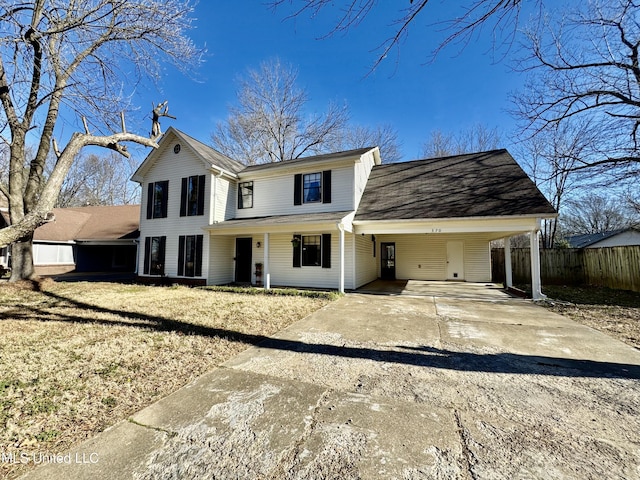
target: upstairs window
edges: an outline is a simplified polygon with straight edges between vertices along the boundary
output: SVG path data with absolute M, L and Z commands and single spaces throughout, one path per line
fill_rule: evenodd
M 303 174 L 303 203 L 312 203 L 321 201 L 321 184 L 322 186 L 321 177 L 321 173 L 314 173 L 310 174 Z
M 153 182 L 148 184 L 147 201 L 147 219 L 158 218 L 167 218 L 167 213 L 169 181 L 161 181 L 159 182 Z
M 238 189 L 238 208 L 240 209 L 253 208 L 253 181 L 247 182 L 240 182 Z
M 300 205 L 308 203 L 331 203 L 331 170 L 307 174 L 296 174 L 294 178 L 294 205 Z
M 180 211 L 180 216 L 195 216 L 204 214 L 205 192 L 205 175 L 198 176 L 193 176 L 182 178 L 181 198 Z

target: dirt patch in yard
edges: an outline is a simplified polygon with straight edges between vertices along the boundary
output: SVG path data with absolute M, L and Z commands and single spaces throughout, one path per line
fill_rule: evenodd
M 549 296 L 549 300 L 540 304 L 555 312 L 568 317 L 579 323 L 601 331 L 640 350 L 640 293 L 596 287 L 545 286 L 544 293 Z
M 329 297 L 292 296 L 231 293 L 181 287 L 157 287 L 103 283 L 46 283 L 17 285 L 5 283 L 0 285 L 0 453 L 18 452 L 55 454 L 66 450 L 70 445 L 87 438 L 174 391 L 243 350 L 327 304 Z M 0 477 L 17 475 L 24 472 L 25 466 L 0 461 Z

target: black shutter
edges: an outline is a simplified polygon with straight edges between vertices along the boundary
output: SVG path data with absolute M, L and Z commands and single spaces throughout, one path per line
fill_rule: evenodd
M 301 267 L 301 263 L 302 241 L 302 235 L 294 235 L 295 242 L 293 244 L 293 267 Z
M 322 186 L 322 203 L 331 203 L 331 170 L 326 170 L 328 171 L 323 171 Z
M 162 218 L 166 218 L 167 217 L 168 207 L 168 194 L 169 190 L 168 185 L 169 185 L 169 181 L 160 182 L 163 184 L 163 188 L 162 209 Z
M 147 219 L 151 219 L 153 214 L 153 203 L 154 183 L 152 182 L 148 184 L 147 203 Z
M 198 178 L 198 196 L 197 215 L 204 215 L 205 195 L 205 175 L 200 175 Z
M 331 234 L 322 234 L 322 268 L 331 268 Z
M 185 236 L 179 236 L 178 257 L 178 276 L 184 276 L 185 249 Z
M 144 274 L 149 274 L 150 270 L 150 259 L 151 241 L 151 237 L 146 237 L 145 239 L 145 243 L 143 271 Z
M 302 174 L 296 174 L 294 178 L 294 205 L 301 205 L 303 198 L 303 179 Z
M 188 178 L 182 178 L 181 182 L 181 186 L 180 209 L 180 214 L 179 214 L 181 217 L 186 216 L 187 212 L 187 196 L 188 182 Z
M 203 235 L 197 235 L 196 238 L 196 244 L 195 267 L 195 276 L 200 277 L 202 274 L 202 269 L 203 247 Z
M 165 258 L 166 240 L 166 236 L 161 236 L 160 239 L 159 259 L 161 264 L 160 275 L 164 275 L 165 273 Z

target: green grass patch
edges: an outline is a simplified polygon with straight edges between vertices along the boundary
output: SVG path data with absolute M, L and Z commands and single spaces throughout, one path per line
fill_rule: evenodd
M 250 295 L 279 296 L 284 296 L 301 297 L 317 299 L 324 299 L 332 301 L 338 299 L 343 295 L 336 291 L 302 290 L 291 288 L 276 288 L 268 289 L 253 287 L 227 286 L 207 286 L 205 287 L 197 287 L 202 290 Z

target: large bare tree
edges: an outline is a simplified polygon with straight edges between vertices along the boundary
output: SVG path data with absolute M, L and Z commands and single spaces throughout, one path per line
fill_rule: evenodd
M 564 230 L 567 235 L 592 234 L 617 230 L 639 225 L 640 219 L 638 213 L 628 208 L 623 198 L 591 192 L 567 201 L 567 207 L 562 221 Z
M 89 145 L 104 147 L 128 156 L 125 142 L 133 142 L 150 147 L 156 147 L 155 139 L 126 131 L 123 111 L 127 108 L 126 87 L 133 89 L 136 79 L 158 77 L 160 62 L 169 61 L 182 68 L 187 68 L 199 60 L 200 54 L 185 34 L 190 25 L 191 6 L 187 0 L 37 0 L 20 2 L 0 0 L 0 128 L 1 140 L 9 151 L 9 182 L 0 185 L 0 190 L 9 200 L 11 226 L 0 230 L 0 247 L 12 243 L 13 263 L 12 280 L 32 277 L 33 273 L 31 246 L 34 229 L 48 220 L 68 171 L 82 148 Z M 49 155 L 55 155 L 55 163 L 50 172 L 44 172 Z M 81 118 L 83 126 L 69 134 L 69 125 L 80 125 Z M 60 119 L 65 119 L 64 132 Z
M 257 69 L 249 69 L 246 76 L 239 78 L 239 87 L 237 93 L 238 106 L 232 106 L 226 122 L 220 122 L 212 136 L 213 145 L 225 154 L 246 164 L 277 162 L 294 159 L 303 156 L 322 152 L 326 145 L 334 142 L 336 134 L 346 125 L 348 118 L 346 107 L 330 104 L 325 114 L 307 114 L 308 100 L 308 93 L 297 85 L 297 71 L 290 65 L 283 63 L 276 58 L 261 63 Z
M 524 47 L 526 55 L 521 64 L 521 69 L 528 73 L 530 79 L 522 94 L 515 97 L 518 107 L 517 113 L 526 121 L 524 127 L 529 135 L 546 135 L 547 130 L 570 124 L 591 125 L 589 149 L 583 149 L 571 165 L 571 170 L 587 170 L 605 175 L 614 181 L 625 179 L 637 179 L 640 172 L 640 20 L 640 4 L 635 0 L 594 0 L 573 3 L 570 10 L 553 11 L 541 17 L 539 27 L 528 32 L 528 40 Z

